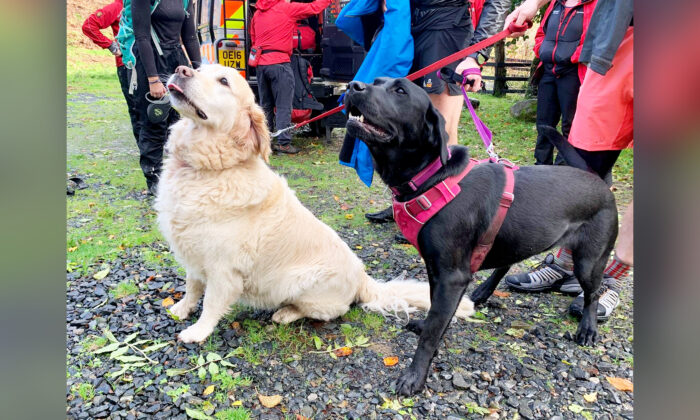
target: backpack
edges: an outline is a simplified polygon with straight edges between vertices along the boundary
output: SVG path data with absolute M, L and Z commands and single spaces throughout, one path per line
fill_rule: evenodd
M 119 45 L 122 56 L 122 60 L 125 66 L 131 70 L 131 79 L 129 85 L 129 94 L 132 94 L 137 87 L 137 81 L 136 72 L 132 70 L 135 68 L 136 60 L 133 52 L 133 48 L 135 44 L 135 37 L 133 29 L 131 6 L 131 0 L 124 0 L 119 25 L 119 30 L 116 39 Z M 154 44 L 159 55 L 163 55 L 157 35 L 151 25 L 151 36 Z M 162 0 L 154 0 L 150 12 L 152 14 Z M 189 0 L 183 0 L 183 5 L 186 15 L 189 16 L 187 11 Z

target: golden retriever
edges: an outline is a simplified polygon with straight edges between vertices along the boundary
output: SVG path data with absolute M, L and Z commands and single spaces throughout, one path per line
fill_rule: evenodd
M 203 294 L 203 309 L 198 321 L 181 332 L 178 338 L 184 342 L 201 342 L 211 334 L 220 319 L 238 301 L 257 308 L 277 309 L 272 318 L 277 323 L 289 323 L 304 317 L 328 321 L 347 312 L 352 303 L 361 303 L 365 309 L 386 313 L 430 308 L 429 287 L 427 283 L 410 280 L 397 280 L 379 284 L 365 273 L 362 262 L 333 230 L 314 217 L 299 201 L 284 179 L 269 168 L 270 138 L 263 113 L 246 81 L 237 71 L 218 65 L 207 65 L 196 71 L 181 65 L 168 81 L 172 105 L 183 117 L 172 127 L 167 146 L 168 156 L 165 162 L 155 203 L 160 228 L 177 259 L 186 269 L 186 294 L 170 311 L 182 320 L 190 315 Z M 457 315 L 465 318 L 474 312 L 471 301 L 464 298 Z

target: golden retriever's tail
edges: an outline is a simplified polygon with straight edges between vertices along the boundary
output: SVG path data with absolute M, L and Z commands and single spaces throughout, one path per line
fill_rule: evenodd
M 402 313 L 409 314 L 419 309 L 427 311 L 431 306 L 429 283 L 411 279 L 405 279 L 405 272 L 398 277 L 388 282 L 378 282 L 365 274 L 365 280 L 358 293 L 360 305 L 363 309 L 387 315 L 398 315 Z M 454 316 L 465 319 L 475 313 L 472 301 L 465 294 Z

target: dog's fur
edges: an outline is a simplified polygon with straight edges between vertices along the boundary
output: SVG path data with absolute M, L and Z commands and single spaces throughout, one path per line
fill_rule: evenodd
M 171 312 L 182 320 L 188 317 L 204 293 L 203 310 L 198 321 L 178 335 L 182 342 L 200 342 L 210 335 L 220 319 L 234 302 L 240 301 L 257 308 L 277 309 L 272 318 L 275 322 L 288 323 L 304 317 L 328 321 L 344 314 L 353 302 L 363 303 L 364 308 L 381 312 L 406 311 L 430 307 L 428 283 L 406 280 L 377 283 L 365 273 L 361 261 L 333 230 L 318 220 L 298 200 L 285 181 L 266 165 L 270 151 L 270 139 L 263 112 L 254 102 L 254 96 L 247 83 L 235 70 L 213 64 L 197 71 L 179 68 L 169 81 L 173 105 L 183 118 L 173 126 L 167 145 L 169 151 L 159 185 L 156 203 L 160 228 L 176 257 L 186 270 L 186 292 L 182 300 L 171 308 Z M 457 315 L 465 317 L 474 312 L 471 302 L 464 298 Z
M 584 313 L 576 335 L 576 342 L 586 345 L 594 343 L 597 335 L 597 294 L 606 261 L 613 247 L 617 232 L 617 212 L 614 197 L 602 180 L 596 176 L 576 168 L 557 166 L 520 167 L 515 173 L 514 201 L 481 269 L 495 268 L 493 274 L 471 296 L 474 303 L 483 303 L 492 293 L 511 265 L 558 245 L 572 249 L 576 275 L 584 291 Z M 430 364 L 455 309 L 472 278 L 469 267 L 471 254 L 479 238 L 487 229 L 499 203 L 505 179 L 503 168 L 495 164 L 482 164 L 473 169 L 459 184 L 462 192 L 424 225 L 418 237 L 418 242 L 428 270 L 432 305 L 425 320 L 411 321 L 407 327 L 421 336 L 411 365 L 398 381 L 396 390 L 403 394 L 412 394 L 423 387 Z M 415 192 L 404 188 L 398 200 L 405 201 L 418 196 L 446 177 L 457 174 L 468 164 L 469 152 L 465 146 L 451 147 L 452 156 L 448 161 L 447 140 L 443 119 L 423 90 L 406 79 L 379 78 L 371 85 L 351 81 L 344 102 L 351 116 L 363 116 L 364 122 L 350 117 L 346 126 L 350 135 L 362 139 L 370 149 L 378 173 L 388 186 L 402 186 L 432 161 L 440 157 L 444 166 Z

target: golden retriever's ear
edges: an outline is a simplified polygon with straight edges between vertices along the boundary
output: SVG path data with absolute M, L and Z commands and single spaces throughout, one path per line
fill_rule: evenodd
M 266 122 L 265 116 L 261 108 L 257 104 L 253 104 L 249 109 L 252 137 L 255 149 L 266 162 L 269 163 L 269 156 L 271 152 L 270 143 L 270 134 Z

